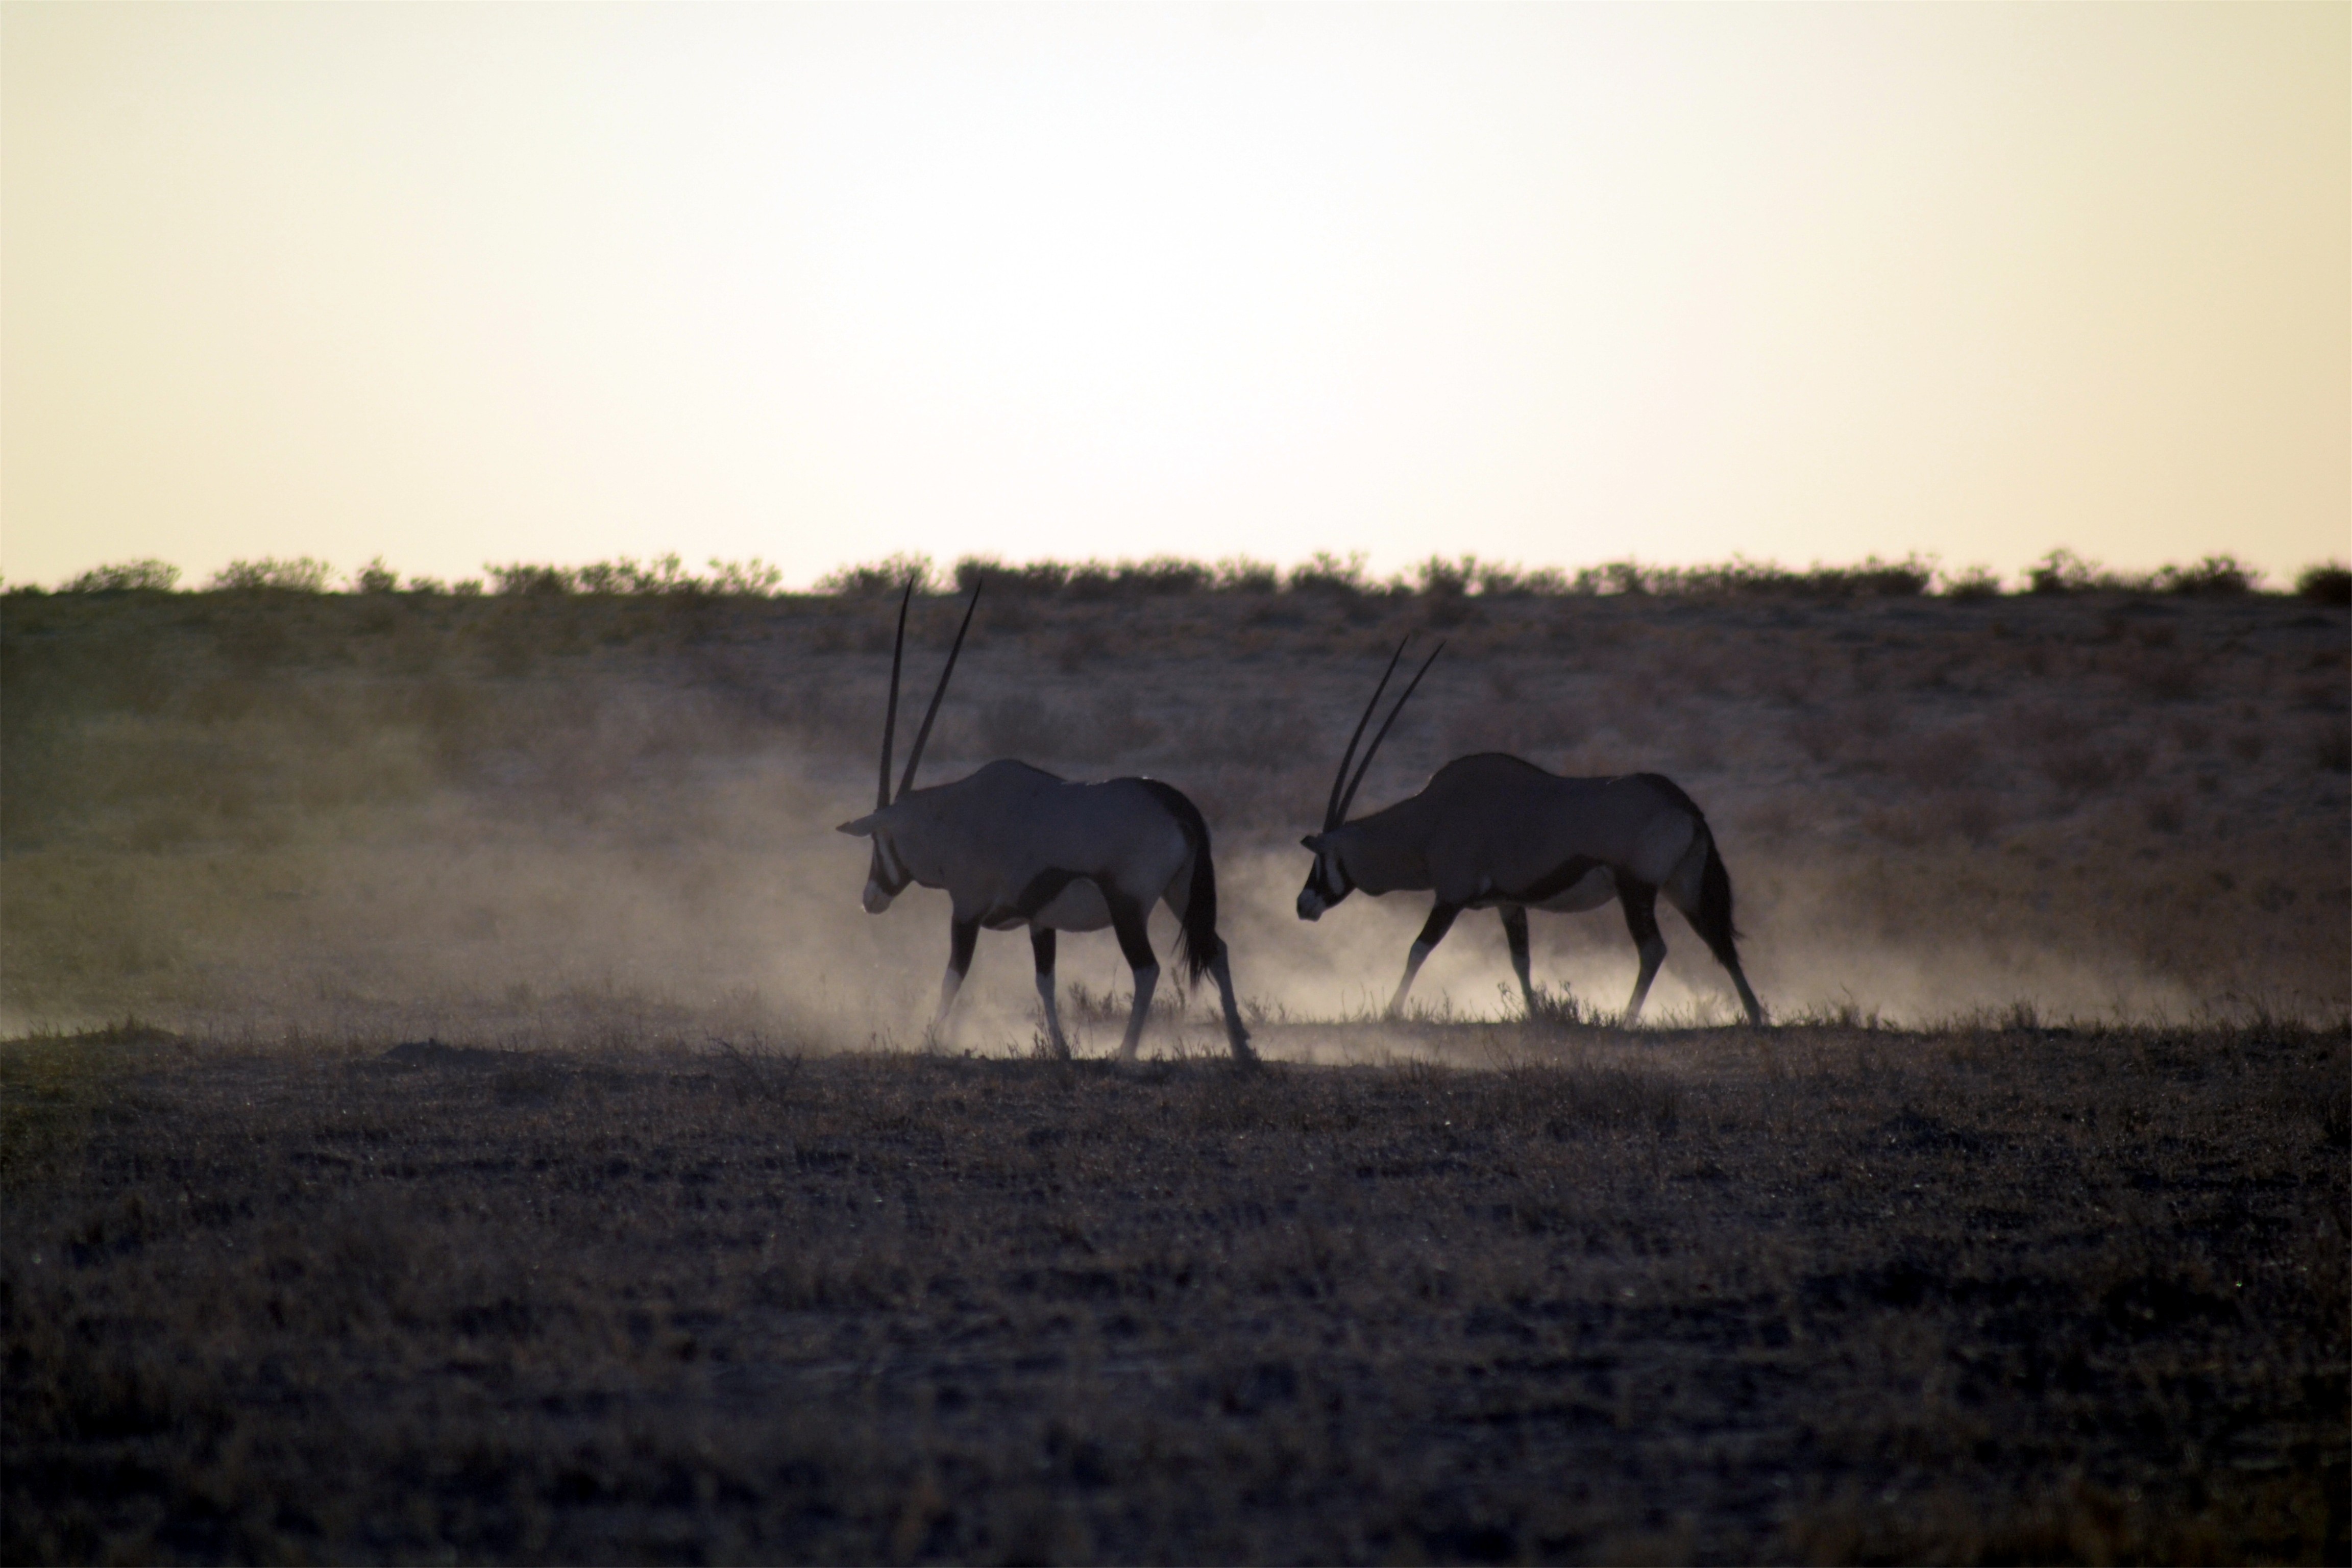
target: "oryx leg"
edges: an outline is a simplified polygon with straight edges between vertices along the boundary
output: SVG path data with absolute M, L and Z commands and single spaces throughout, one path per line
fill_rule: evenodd
M 1056 932 L 1052 927 L 1033 927 L 1031 933 L 1035 969 L 1035 983 L 1041 999 L 1052 1049 L 1059 1058 L 1067 1060 L 1071 1054 L 1058 1017 L 1055 978 Z
M 1133 1062 L 1159 975 L 1159 966 L 1148 936 L 1145 909 L 1106 888 L 1114 931 L 1133 974 L 1134 1000 L 1120 1051 L 1121 1061 Z
M 1407 963 L 1398 987 L 1387 1009 L 1387 1016 L 1393 1018 L 1401 1016 L 1408 994 L 1419 970 L 1432 950 L 1441 942 L 1462 908 L 1439 900 L 1434 905 L 1422 931 L 1410 949 Z
M 1765 1012 L 1746 978 L 1738 956 L 1731 921 L 1728 880 L 1717 866 L 1708 868 L 1707 878 L 1695 897 L 1673 881 L 1664 888 L 1667 898 L 1685 917 L 1731 978 L 1751 1025 L 1760 1026 L 1766 1023 Z
M 1667 951 L 1655 918 L 1656 886 L 1619 879 L 1619 895 L 1629 930 L 1640 955 L 1640 972 L 1622 1022 L 1627 1027 L 1637 1023 L 1648 992 Z
M 951 921 L 950 952 L 937 1010 L 926 1032 L 927 1042 L 943 1047 L 949 1042 L 945 1027 L 950 1012 L 972 961 L 980 923 L 975 920 Z
M 1217 984 L 1225 1025 L 1233 1055 L 1241 1063 L 1254 1063 L 1256 1059 L 1240 1015 L 1228 963 L 1228 949 L 1220 938 L 1215 953 L 1209 964 L 1210 972 Z
M 1536 1012 L 1536 1002 L 1532 989 L 1529 934 L 1526 910 L 1522 906 L 1505 905 L 1499 910 L 1508 945 L 1512 965 L 1520 984 L 1528 1016 L 1532 1018 Z

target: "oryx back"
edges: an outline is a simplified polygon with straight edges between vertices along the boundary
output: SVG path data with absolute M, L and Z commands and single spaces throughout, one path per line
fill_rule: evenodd
M 993 761 L 961 781 L 910 793 L 892 812 L 903 814 L 903 826 L 893 822 L 899 853 L 917 881 L 950 891 L 956 917 L 999 930 L 1029 923 L 1070 931 L 1098 931 L 1113 923 L 1106 890 L 1122 889 L 1153 899 L 1177 880 L 1191 854 L 1185 833 L 1140 779 L 1122 779 L 1093 784 L 1072 783 L 1025 763 Z
M 1446 902 L 1475 908 L 1508 904 L 1550 910 L 1590 909 L 1608 901 L 1620 879 L 1696 890 L 1708 840 L 1704 816 L 1685 793 L 1662 776 L 1561 777 L 1507 753 L 1478 753 L 1445 763 L 1413 801 L 1427 824 L 1428 886 Z

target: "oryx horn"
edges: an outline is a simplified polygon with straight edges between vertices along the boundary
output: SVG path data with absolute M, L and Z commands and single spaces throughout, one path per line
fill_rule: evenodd
M 1385 688 L 1411 638 L 1409 633 L 1400 644 L 1357 725 L 1339 763 L 1327 805 L 1322 830 L 1327 831 L 1340 825 L 1341 796 L 1346 787 L 1350 763 L 1353 760 L 1356 748 Z
M 940 679 L 911 747 L 898 787 L 898 795 L 902 798 L 909 788 L 932 725 L 949 683 L 980 595 L 982 579 L 975 574 L 972 595 Z
M 1445 645 L 1441 643 L 1426 659 L 1404 691 L 1367 749 L 1352 780 L 1339 801 L 1334 815 L 1332 826 L 1344 823 L 1347 813 L 1380 745 L 1424 676 Z M 1403 649 L 1401 643 L 1399 657 Z
M 887 807 L 891 804 L 890 777 L 906 620 L 916 579 L 911 574 L 902 600 L 898 617 L 880 761 L 879 781 L 877 787 L 877 809 Z

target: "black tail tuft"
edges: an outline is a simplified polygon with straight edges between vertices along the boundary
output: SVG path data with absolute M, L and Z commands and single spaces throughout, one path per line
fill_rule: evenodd
M 1141 777 L 1136 781 L 1153 794 L 1176 819 L 1192 854 L 1192 868 L 1186 909 L 1181 922 L 1181 953 L 1188 982 L 1199 982 L 1223 947 L 1216 931 L 1216 891 L 1208 826 L 1195 805 L 1176 787 L 1158 780 Z

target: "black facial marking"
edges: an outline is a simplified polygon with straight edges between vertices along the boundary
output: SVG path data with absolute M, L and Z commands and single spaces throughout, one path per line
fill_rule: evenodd
M 903 873 L 894 879 L 887 872 L 892 860 L 884 855 L 880 839 L 877 835 L 874 842 L 869 869 L 869 880 L 882 888 L 885 892 L 894 897 L 904 889 L 911 880 L 911 877 Z
M 1337 857 L 1318 854 L 1310 873 L 1309 885 L 1327 904 L 1338 902 L 1352 891 L 1352 884 L 1348 882 L 1344 869 L 1339 865 Z

